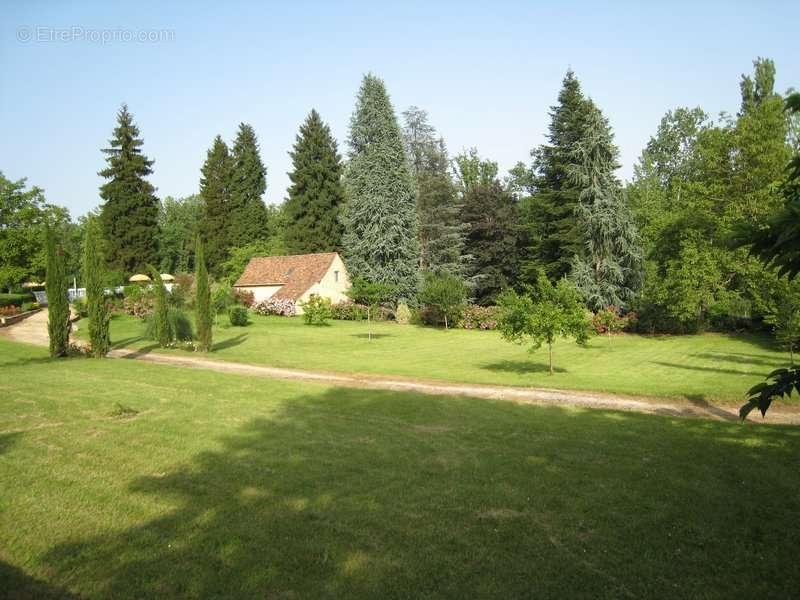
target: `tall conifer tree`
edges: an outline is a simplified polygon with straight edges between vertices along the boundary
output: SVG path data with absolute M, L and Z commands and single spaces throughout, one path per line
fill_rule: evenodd
M 457 193 L 450 174 L 447 152 L 443 139 L 437 138 L 435 128 L 429 124 L 426 111 L 413 106 L 403 113 L 405 121 L 404 134 L 407 155 L 416 187 L 416 200 L 419 225 L 420 268 L 438 273 L 447 273 L 460 277 L 464 276 L 463 253 L 465 228 L 460 219 L 460 209 Z
M 580 83 L 570 69 L 564 78 L 557 104 L 551 107 L 549 131 L 547 137 L 548 143 L 531 152 L 534 158 L 531 197 L 526 202 L 525 216 L 526 246 L 522 267 L 524 279 L 534 280 L 539 269 L 543 269 L 552 280 L 556 280 L 568 274 L 579 244 L 575 211 L 580 191 L 568 174 L 574 162 L 575 145 L 584 137 L 589 106 L 581 90 Z
M 231 247 L 241 247 L 266 238 L 268 233 L 267 210 L 262 197 L 266 190 L 266 169 L 260 156 L 257 138 L 253 126 L 241 122 L 231 151 L 232 166 L 230 188 L 230 226 L 228 230 L 228 242 Z
M 129 273 L 142 271 L 148 263 L 158 263 L 158 226 L 159 204 L 155 194 L 155 189 L 145 178 L 152 173 L 153 160 L 148 159 L 141 151 L 143 143 L 139 130 L 125 104 L 117 114 L 117 126 L 109 143 L 110 147 L 103 150 L 108 166 L 98 174 L 109 180 L 100 187 L 100 196 L 105 201 L 101 209 L 101 218 L 105 238 L 108 243 L 108 260 L 111 268 Z
M 343 215 L 345 230 L 343 241 L 345 256 L 351 275 L 374 282 L 394 286 L 397 298 L 413 298 L 416 294 L 419 259 L 418 228 L 414 187 L 406 158 L 401 131 L 383 81 L 371 73 L 364 77 L 357 99 L 356 107 L 351 119 L 349 141 L 349 161 L 345 177 L 348 199 Z
M 101 357 L 107 354 L 110 346 L 109 329 L 109 321 L 110 317 L 105 298 L 105 260 L 100 228 L 96 218 L 90 218 L 86 224 L 84 240 L 83 257 L 83 275 L 86 292 L 87 309 L 89 322 L 88 327 L 92 356 Z
M 292 182 L 285 205 L 287 224 L 285 231 L 286 250 L 291 254 L 337 251 L 341 250 L 343 229 L 340 216 L 345 197 L 342 175 L 343 168 L 336 143 L 327 124 L 322 121 L 317 111 L 313 109 L 300 128 L 292 153 L 293 170 L 289 175 Z
M 205 212 L 202 230 L 207 252 L 208 262 L 213 272 L 217 273 L 222 264 L 228 257 L 228 249 L 231 245 L 229 241 L 231 225 L 231 206 L 230 191 L 232 172 L 232 162 L 227 146 L 219 135 L 214 140 L 212 147 L 208 150 L 206 161 L 201 169 L 200 194 L 204 204 Z
M 607 306 L 623 308 L 632 300 L 639 285 L 642 253 L 638 231 L 614 171 L 619 168 L 617 147 L 613 144 L 613 136 L 608 122 L 597 107 L 591 101 L 583 138 L 575 145 L 569 176 L 580 191 L 575 211 L 577 219 L 580 245 L 573 260 L 572 277 L 590 308 L 597 310 Z
M 57 357 L 65 356 L 68 351 L 70 327 L 70 313 L 68 299 L 68 283 L 66 271 L 66 259 L 63 247 L 52 228 L 47 226 L 45 232 L 45 241 L 47 258 L 46 269 L 46 292 L 48 303 L 48 328 L 50 357 Z

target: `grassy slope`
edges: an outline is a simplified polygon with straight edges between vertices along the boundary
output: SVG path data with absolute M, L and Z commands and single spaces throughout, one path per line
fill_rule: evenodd
M 411 597 L 790 597 L 800 586 L 797 552 L 799 430 L 641 415 L 347 389 L 258 379 L 119 360 L 48 360 L 41 349 L 0 340 L 0 590 L 23 590 L 20 597 L 66 597 L 64 589 L 92 598 Z M 139 412 L 133 417 L 112 416 L 118 404 Z
M 366 340 L 366 323 L 334 322 L 324 327 L 305 326 L 300 318 L 256 317 L 247 328 L 220 327 L 215 330 L 215 349 L 212 358 L 287 367 L 395 375 L 461 382 L 580 389 L 662 397 L 679 397 L 740 403 L 747 389 L 762 380 L 764 375 L 787 363 L 785 355 L 775 350 L 768 337 L 717 335 L 645 337 L 629 335 L 616 338 L 610 350 L 606 338 L 594 338 L 587 349 L 570 342 L 560 341 L 555 345 L 555 363 L 558 372 L 552 377 L 547 374 L 545 349 L 530 355 L 525 348 L 504 342 L 496 332 L 438 329 L 382 323 L 373 326 L 377 336 L 371 343 Z M 155 348 L 141 337 L 144 327 L 139 320 L 122 316 L 112 321 L 112 340 L 119 345 Z

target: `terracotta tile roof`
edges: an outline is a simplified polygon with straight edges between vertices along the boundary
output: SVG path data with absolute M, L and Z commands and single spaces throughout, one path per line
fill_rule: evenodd
M 257 257 L 252 258 L 241 276 L 234 285 L 241 286 L 282 285 L 283 287 L 274 294 L 273 298 L 279 299 L 283 298 L 296 301 L 313 285 L 321 280 L 330 267 L 337 253 L 332 252 L 289 256 Z

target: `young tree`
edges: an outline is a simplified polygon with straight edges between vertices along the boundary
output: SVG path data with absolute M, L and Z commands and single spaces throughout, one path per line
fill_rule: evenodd
M 350 125 L 349 146 L 349 161 L 345 175 L 345 183 L 349 198 L 342 215 L 345 228 L 343 243 L 346 262 L 353 277 L 392 286 L 398 298 L 413 298 L 416 294 L 419 257 L 418 228 L 414 188 L 404 150 L 402 135 L 391 103 L 382 80 L 369 73 L 364 77 Z
M 773 327 L 776 339 L 790 354 L 790 365 L 794 366 L 794 353 L 800 344 L 800 281 L 796 279 L 790 282 L 782 282 L 775 307 L 765 317 L 765 322 Z
M 386 284 L 371 282 L 362 278 L 354 278 L 351 287 L 346 293 L 355 303 L 365 305 L 367 309 L 368 340 L 371 341 L 372 337 L 371 322 L 371 316 L 372 312 L 375 308 L 379 307 L 381 303 L 390 301 L 396 295 L 396 291 L 394 287 Z
M 155 189 L 145 178 L 152 173 L 153 160 L 148 159 L 141 151 L 143 143 L 139 130 L 125 104 L 117 114 L 117 126 L 107 149 L 103 149 L 108 166 L 98 174 L 108 180 L 100 189 L 100 195 L 104 202 L 101 209 L 101 220 L 107 245 L 107 257 L 111 268 L 127 273 L 139 272 L 148 264 L 156 264 L 158 259 L 158 226 L 159 204 L 155 194 Z
M 68 298 L 68 283 L 65 268 L 65 254 L 61 244 L 52 228 L 48 225 L 45 232 L 46 251 L 47 255 L 46 280 L 46 293 L 48 301 L 48 328 L 50 357 L 57 357 L 65 356 L 69 350 L 70 314 Z
M 533 167 L 530 179 L 532 196 L 527 201 L 526 220 L 522 225 L 525 231 L 526 246 L 521 267 L 524 280 L 534 279 L 542 268 L 553 282 L 570 273 L 573 259 L 579 248 L 577 221 L 575 214 L 580 189 L 570 176 L 570 170 L 575 163 L 575 145 L 584 138 L 589 105 L 573 72 L 569 69 L 563 81 L 557 104 L 551 107 L 547 143 L 532 151 Z
M 172 341 L 172 333 L 169 321 L 169 317 L 168 292 L 158 270 L 151 266 L 149 269 L 152 277 L 155 300 L 152 318 L 154 326 L 155 338 L 160 347 L 164 348 L 169 346 Z
M 337 251 L 341 250 L 343 230 L 340 217 L 345 198 L 342 176 L 343 168 L 336 144 L 328 125 L 323 122 L 316 110 L 312 110 L 306 120 L 301 126 L 292 152 L 293 170 L 289 175 L 292 184 L 285 205 L 287 220 L 285 239 L 288 252 L 294 254 Z
M 460 210 L 456 189 L 449 172 L 449 162 L 444 141 L 436 136 L 436 130 L 430 125 L 425 111 L 413 106 L 403 113 L 405 120 L 404 134 L 406 150 L 416 186 L 416 201 L 419 226 L 420 269 L 463 276 L 464 272 L 463 248 L 466 229 L 460 220 Z
M 201 169 L 200 192 L 204 210 L 202 229 L 208 263 L 214 273 L 218 274 L 221 265 L 227 258 L 230 245 L 232 211 L 231 192 L 233 163 L 227 146 L 219 134 L 214 140 L 212 147 L 208 150 L 206 161 Z
M 638 232 L 614 172 L 618 167 L 618 150 L 613 142 L 613 136 L 607 121 L 596 106 L 590 102 L 591 110 L 586 122 L 584 137 L 575 144 L 573 163 L 569 171 L 576 185 L 580 190 L 575 211 L 581 245 L 572 262 L 572 278 L 590 308 L 595 311 L 607 306 L 622 308 L 632 301 L 639 286 L 642 254 Z
M 448 329 L 448 322 L 455 323 L 461 315 L 466 304 L 467 290 L 463 280 L 459 277 L 446 273 L 438 274 L 427 271 L 419 297 L 419 301 L 423 304 L 433 307 L 443 317 L 445 328 Z
M 579 345 L 584 345 L 588 340 L 591 331 L 585 308 L 574 285 L 566 279 L 561 279 L 555 287 L 542 272 L 530 294 L 520 295 L 511 290 L 505 292 L 498 298 L 501 311 L 497 327 L 505 340 L 521 344 L 529 343 L 531 352 L 540 348 L 542 344 L 547 344 L 549 359 L 549 375 L 554 374 L 553 355 L 553 346 L 558 338 L 574 338 Z
M 253 127 L 241 122 L 231 153 L 232 166 L 230 186 L 230 226 L 228 232 L 228 246 L 242 246 L 265 237 L 267 233 L 267 210 L 262 198 L 266 190 L 266 169 L 260 156 L 257 138 Z
M 83 275 L 86 292 L 86 298 L 89 323 L 88 327 L 92 355 L 99 358 L 105 356 L 109 350 L 110 344 L 109 325 L 110 317 L 105 298 L 106 263 L 100 225 L 96 218 L 90 218 L 86 224 L 83 253 Z
M 514 283 L 517 266 L 517 239 L 518 239 L 514 201 L 511 195 L 496 180 L 490 184 L 477 184 L 464 195 L 461 218 L 467 229 L 465 244 L 465 253 L 470 257 L 469 278 L 472 294 L 478 304 L 485 305 L 493 303 L 501 291 Z
M 200 351 L 207 352 L 211 350 L 212 344 L 212 322 L 211 295 L 202 239 L 198 236 L 196 240 L 195 259 L 195 297 L 196 325 L 198 340 L 198 347 Z

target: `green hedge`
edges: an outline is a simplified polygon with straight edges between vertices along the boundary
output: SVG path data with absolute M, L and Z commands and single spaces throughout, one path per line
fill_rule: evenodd
M 34 296 L 30 294 L 0 294 L 0 308 L 7 306 L 15 306 L 20 307 L 24 302 L 28 302 L 36 300 Z

